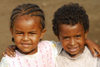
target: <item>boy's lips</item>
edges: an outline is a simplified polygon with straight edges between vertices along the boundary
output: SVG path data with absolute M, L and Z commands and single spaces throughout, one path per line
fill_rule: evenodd
M 78 50 L 80 48 L 78 47 L 73 47 L 71 48 L 67 48 L 72 52 L 74 52 Z

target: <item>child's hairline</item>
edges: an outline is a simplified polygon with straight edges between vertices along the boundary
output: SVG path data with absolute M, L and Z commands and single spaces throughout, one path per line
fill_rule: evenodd
M 27 16 L 34 17 L 32 16 L 40 17 L 40 22 L 42 29 L 42 30 L 46 28 L 44 27 L 43 29 L 42 22 L 45 23 L 45 21 L 43 21 L 42 17 L 37 15 L 31 15 L 27 14 Z M 14 24 L 12 25 L 10 25 L 10 29 L 14 27 L 15 20 L 19 17 L 24 16 L 26 15 L 21 14 L 19 15 L 15 18 L 13 22 L 9 22 Z
M 77 22 L 76 24 L 72 24 L 63 23 L 59 23 L 57 24 L 58 34 L 55 34 L 58 38 L 59 34 L 59 26 L 63 24 L 66 25 L 76 26 L 74 25 L 79 24 L 81 24 L 83 29 L 84 29 L 84 33 L 90 32 L 89 31 L 89 29 L 86 29 L 86 31 L 82 23 L 81 22 Z

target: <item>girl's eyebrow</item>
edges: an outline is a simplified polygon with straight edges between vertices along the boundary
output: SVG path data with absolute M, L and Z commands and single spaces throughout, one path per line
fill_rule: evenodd
M 14 31 L 18 32 L 22 32 L 23 31 L 17 30 Z
M 16 30 L 14 31 L 18 32 L 22 32 L 24 31 Z M 35 31 L 31 30 L 33 31 L 28 31 L 31 32 L 37 32 Z

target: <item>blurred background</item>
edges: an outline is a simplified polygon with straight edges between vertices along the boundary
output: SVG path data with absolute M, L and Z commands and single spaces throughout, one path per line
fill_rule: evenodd
M 9 20 L 11 13 L 12 10 L 18 5 L 25 3 L 32 3 L 37 4 L 44 10 L 46 19 L 46 27 L 47 31 L 44 37 L 44 39 L 52 40 L 56 40 L 57 42 L 57 39 L 53 33 L 52 30 L 52 20 L 54 12 L 60 7 L 65 4 L 67 4 L 71 2 L 79 3 L 81 5 L 86 9 L 87 13 L 89 16 L 90 24 L 90 28 L 88 36 L 88 38 L 100 45 L 100 29 L 99 31 L 100 27 L 100 0 L 0 0 L 0 60 L 2 56 L 2 52 L 6 50 L 5 49 L 10 45 L 13 44 L 11 40 L 11 34 L 9 30 L 9 26 L 10 20 Z

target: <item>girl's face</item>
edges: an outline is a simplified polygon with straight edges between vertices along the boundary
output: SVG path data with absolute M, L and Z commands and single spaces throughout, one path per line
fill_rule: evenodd
M 59 26 L 59 39 L 62 44 L 62 45 L 64 49 L 71 57 L 75 57 L 79 54 L 83 52 L 84 48 L 85 41 L 87 33 L 84 33 L 84 29 L 82 25 L 81 24 L 77 24 L 72 26 L 73 25 L 62 24 L 60 25 Z
M 45 32 L 45 30 L 42 30 L 42 27 L 40 21 L 41 23 L 41 18 L 37 16 L 33 16 L 31 17 L 27 15 L 23 15 L 25 16 L 20 16 L 15 19 L 13 28 L 11 28 L 11 31 L 12 35 L 14 38 L 15 43 L 18 49 L 21 53 L 28 54 L 33 54 L 37 52 L 38 44 L 40 40 Z

